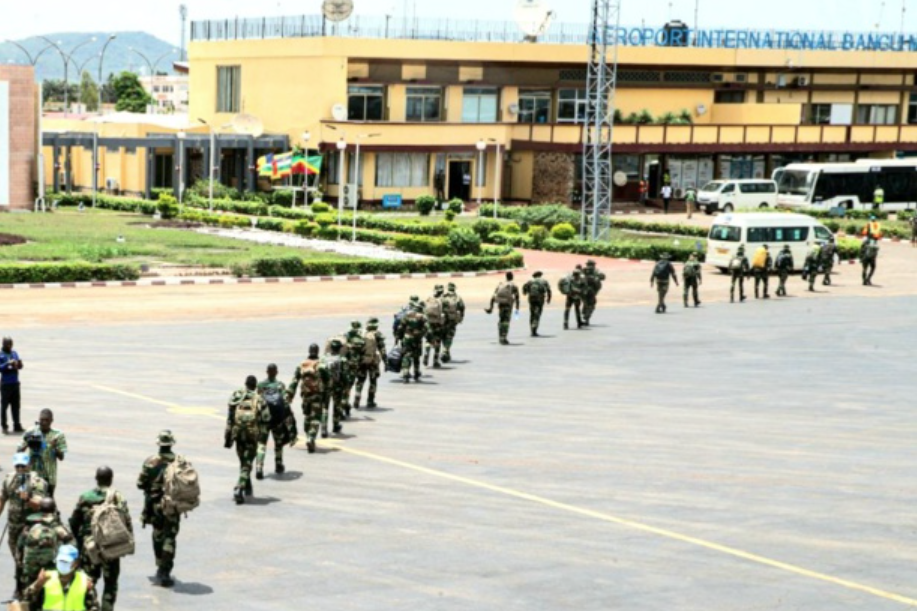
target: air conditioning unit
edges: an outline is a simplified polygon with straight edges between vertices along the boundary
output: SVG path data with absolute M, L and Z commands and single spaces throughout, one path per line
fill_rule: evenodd
M 779 88 L 783 88 L 786 87 L 787 83 L 787 79 L 786 75 L 781 74 L 777 76 L 776 86 Z
M 744 73 L 739 73 L 741 74 L 735 74 L 734 77 L 734 81 L 737 83 L 746 83 L 748 80 L 748 75 Z
M 714 73 L 712 76 L 712 82 L 717 83 L 723 83 L 725 80 L 725 74 L 721 73 Z
M 110 192 L 114 192 L 118 190 L 119 186 L 119 181 L 115 178 L 106 178 L 106 190 Z
M 795 84 L 800 87 L 805 87 L 809 85 L 810 84 L 810 80 L 808 76 L 800 76 L 796 78 Z

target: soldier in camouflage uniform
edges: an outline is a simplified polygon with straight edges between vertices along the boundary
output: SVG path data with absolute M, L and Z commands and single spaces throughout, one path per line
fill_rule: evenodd
M 180 515 L 165 512 L 163 506 L 163 495 L 164 473 L 167 467 L 176 460 L 176 456 L 171 450 L 176 441 L 170 430 L 162 430 L 157 437 L 159 452 L 147 458 L 143 464 L 137 482 L 137 487 L 144 492 L 144 508 L 140 519 L 144 527 L 149 524 L 153 527 L 152 540 L 157 567 L 156 584 L 164 587 L 171 587 L 175 584 L 171 575 L 177 549 L 177 538 L 180 528 Z
M 226 426 L 224 436 L 224 445 L 228 449 L 235 445 L 240 464 L 239 478 L 234 491 L 234 499 L 237 504 L 244 504 L 244 496 L 251 496 L 253 492 L 251 477 L 252 467 L 257 455 L 259 444 L 270 428 L 270 413 L 257 390 L 257 380 L 255 376 L 247 376 L 244 388 L 237 390 L 231 395 L 228 405 Z
M 76 538 L 76 544 L 82 559 L 82 568 L 97 586 L 102 578 L 105 583 L 102 599 L 102 611 L 113 611 L 118 596 L 118 582 L 120 574 L 120 558 L 109 560 L 102 560 L 99 564 L 95 564 L 86 550 L 86 544 L 92 533 L 92 521 L 93 509 L 105 502 L 113 482 L 113 471 L 108 467 L 100 467 L 96 473 L 97 487 L 81 495 L 69 520 L 70 529 Z M 133 534 L 132 523 L 127 503 L 122 494 L 114 489 L 112 493 L 112 501 L 118 509 L 128 529 Z
M 262 480 L 267 447 L 268 437 L 273 437 L 275 460 L 275 473 L 282 474 L 286 471 L 283 461 L 283 447 L 288 444 L 293 445 L 296 440 L 296 430 L 295 421 L 291 425 L 292 412 L 286 396 L 286 389 L 284 384 L 277 379 L 278 369 L 276 364 L 269 364 L 266 371 L 268 378 L 258 383 L 257 390 L 262 397 L 269 421 L 258 444 L 256 462 L 256 479 Z
M 809 284 L 809 292 L 815 292 L 814 288 L 821 264 L 821 248 L 820 244 L 816 243 L 811 247 L 806 256 L 803 273 L 803 280 L 808 280 Z
M 588 327 L 597 305 L 597 297 L 601 290 L 606 276 L 596 268 L 596 263 L 592 260 L 588 260 L 583 271 L 584 289 L 582 296 L 582 319 L 583 325 Z
M 309 346 L 309 356 L 296 369 L 287 389 L 286 399 L 291 405 L 297 388 L 299 386 L 302 403 L 302 408 L 304 419 L 304 432 L 307 436 L 307 448 L 309 453 L 314 453 L 316 449 L 316 438 L 321 427 L 323 406 L 323 393 L 320 369 L 320 348 L 316 343 Z
M 585 284 L 582 275 L 581 269 L 579 267 L 573 271 L 571 275 L 564 278 L 559 282 L 559 291 L 566 296 L 564 315 L 564 330 L 569 329 L 569 321 L 571 308 L 575 310 L 577 325 L 578 329 L 584 327 L 581 313 L 582 295 L 585 288 Z
M 426 347 L 424 352 L 423 363 L 425 367 L 429 365 L 429 358 L 432 351 L 434 355 L 433 367 L 437 369 L 441 367 L 440 355 L 445 334 L 445 317 L 443 300 L 445 288 L 441 285 L 436 285 L 433 295 L 427 299 L 424 305 L 424 312 L 427 319 Z
M 859 256 L 862 267 L 862 280 L 864 286 L 872 286 L 872 278 L 875 272 L 877 263 L 877 259 L 879 252 L 879 247 L 878 242 L 875 238 L 867 237 L 862 244 Z
M 465 306 L 464 301 L 456 293 L 457 288 L 454 283 L 447 284 L 447 291 L 443 299 L 443 307 L 446 320 L 444 330 L 442 362 L 447 363 L 452 360 L 451 350 L 457 331 L 457 326 L 463 323 L 465 312 Z
M 4 508 L 8 508 L 6 529 L 9 549 L 14 562 L 17 568 L 14 577 L 16 581 L 14 599 L 19 591 L 20 566 L 18 548 L 18 536 L 25 529 L 28 515 L 39 509 L 41 500 L 47 495 L 47 483 L 35 473 L 30 470 L 30 462 L 29 455 L 24 453 L 16 453 L 13 462 L 15 471 L 5 475 L 0 493 L 0 514 Z
M 701 303 L 699 299 L 699 286 L 703 283 L 702 274 L 702 267 L 701 263 L 697 261 L 697 256 L 693 253 L 689 256 L 689 260 L 683 265 L 683 297 L 684 307 L 689 307 L 689 297 L 693 296 L 694 306 L 698 308 Z
M 30 453 L 33 471 L 46 481 L 48 486 L 48 496 L 53 497 L 57 484 L 57 461 L 63 461 L 67 452 L 67 443 L 64 434 L 60 431 L 52 428 L 53 420 L 53 412 L 47 408 L 40 411 L 38 427 L 26 432 L 20 445 L 18 451 Z M 33 447 L 32 443 L 37 444 L 37 438 L 41 439 L 40 447 Z M 30 439 L 36 440 L 30 444 Z
M 545 303 L 550 304 L 552 297 L 552 293 L 550 285 L 547 281 L 543 279 L 543 272 L 537 271 L 533 274 L 533 278 L 524 284 L 522 292 L 528 297 L 530 312 L 530 325 L 532 337 L 538 337 L 538 330 Z
M 675 282 L 676 287 L 678 284 L 677 275 L 674 267 L 671 262 L 671 255 L 667 253 L 663 253 L 660 260 L 655 266 L 651 274 L 650 285 L 656 287 L 658 296 L 657 306 L 655 312 L 658 314 L 664 314 L 667 310 L 665 299 L 669 289 L 670 280 Z
M 485 310 L 488 314 L 492 314 L 495 304 L 498 308 L 499 316 L 498 326 L 499 342 L 502 345 L 509 345 L 508 334 L 509 333 L 513 310 L 517 312 L 520 310 L 520 294 L 519 290 L 514 283 L 514 274 L 511 272 L 507 272 L 504 281 L 500 282 L 493 295 L 490 302 L 489 308 Z
M 417 296 L 412 296 L 405 315 L 399 320 L 396 329 L 396 339 L 400 341 L 402 346 L 402 376 L 405 384 L 410 382 L 412 364 L 414 369 L 414 381 L 419 383 L 421 376 L 421 356 L 422 344 L 427 328 L 427 321 L 422 304 Z
M 361 363 L 364 350 L 364 336 L 361 322 L 356 320 L 351 322 L 351 328 L 344 336 L 344 340 L 346 348 L 343 353 L 347 364 L 342 404 L 345 416 L 345 419 L 350 417 L 352 407 L 351 398 L 351 393 L 354 387 Z
M 20 590 L 23 591 L 36 580 L 41 570 L 53 570 L 55 566 L 55 560 L 58 547 L 73 541 L 73 534 L 61 523 L 56 504 L 51 497 L 46 497 L 40 501 L 40 514 L 33 514 L 28 517 L 28 521 L 31 525 L 20 533 L 18 541 L 18 547 L 21 564 Z
M 835 253 L 836 255 L 836 245 L 834 239 L 830 239 L 825 241 L 821 249 L 820 258 L 820 262 L 824 273 L 823 282 L 823 286 L 831 286 L 832 282 L 831 276 L 833 272 Z
M 338 338 L 333 338 L 329 343 L 329 352 L 322 357 L 319 368 L 323 392 L 323 417 L 322 438 L 328 437 L 328 431 L 329 421 L 333 422 L 333 431 L 336 435 L 342 431 L 344 393 L 346 386 L 346 379 L 348 364 L 342 353 L 345 344 Z
M 744 292 L 744 281 L 750 270 L 750 265 L 745 253 L 744 245 L 740 245 L 737 250 L 736 254 L 730 262 L 729 267 L 729 271 L 731 276 L 730 293 L 730 302 L 735 302 L 735 290 L 738 285 L 739 290 L 740 302 L 744 302 L 746 299 Z
M 366 407 L 370 409 L 378 407 L 375 401 L 378 379 L 380 375 L 380 366 L 386 357 L 385 336 L 379 329 L 379 318 L 372 318 L 368 321 L 364 338 L 364 349 L 355 387 L 354 408 L 360 409 L 362 390 L 368 378 L 369 384 Z
M 775 268 L 777 272 L 779 284 L 775 294 L 779 297 L 787 297 L 786 282 L 790 273 L 794 267 L 794 260 L 790 246 L 786 244 L 778 255 L 775 261 Z

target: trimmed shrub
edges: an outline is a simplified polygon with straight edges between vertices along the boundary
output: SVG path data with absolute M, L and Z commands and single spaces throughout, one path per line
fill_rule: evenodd
M 703 261 L 706 253 L 697 251 L 692 245 L 673 245 L 657 243 L 617 241 L 611 242 L 592 242 L 580 240 L 573 240 L 563 241 L 550 238 L 544 243 L 544 250 L 556 252 L 617 258 L 657 261 L 664 252 L 671 255 L 673 261 L 685 262 L 692 253 L 697 255 L 699 260 Z
M 315 216 L 315 222 L 323 229 L 335 224 L 336 222 L 336 217 L 329 213 L 322 213 Z
M 452 212 L 456 215 L 462 214 L 464 210 L 464 202 L 458 198 L 454 198 L 448 202 L 447 206 L 447 210 Z
M 554 226 L 551 230 L 551 235 L 555 240 L 566 241 L 572 240 L 577 236 L 577 232 L 573 225 L 568 223 L 561 223 Z
M 274 190 L 271 199 L 273 205 L 289 208 L 292 206 L 295 192 L 286 190 Z
M 491 235 L 502 230 L 502 224 L 498 221 L 488 218 L 481 218 L 472 225 L 472 230 L 480 236 L 482 240 L 489 241 Z
M 91 263 L 37 263 L 35 264 L 22 264 L 0 265 L 0 284 L 46 283 L 51 282 L 74 282 L 137 280 L 140 276 L 139 269 L 133 266 Z
M 525 229 L 533 225 L 543 225 L 550 229 L 561 223 L 568 223 L 577 227 L 581 221 L 581 213 L 564 205 L 556 204 L 551 204 L 523 207 L 510 207 L 497 204 L 497 217 L 513 220 L 518 223 Z M 478 212 L 481 218 L 494 216 L 494 203 L 483 205 Z
M 296 223 L 294 229 L 294 233 L 300 236 L 305 237 L 312 236 L 315 231 L 319 229 L 319 224 L 305 220 L 301 220 Z
M 463 227 L 457 227 L 450 231 L 446 239 L 449 246 L 450 253 L 457 256 L 476 255 L 480 253 L 481 247 L 481 239 L 476 232 L 471 229 Z
M 903 221 L 910 222 L 914 218 L 917 211 L 911 210 L 901 211 L 897 212 L 896 217 L 898 221 Z
M 176 198 L 170 194 L 163 193 L 159 195 L 157 209 L 160 214 L 162 219 L 172 219 L 177 217 L 179 213 L 179 207 Z
M 632 231 L 705 238 L 708 236 L 709 230 L 703 227 L 679 224 L 674 224 L 658 222 L 648 222 L 624 219 L 618 219 L 612 218 L 611 223 L 612 227 Z
M 229 200 L 241 200 L 241 195 L 238 190 L 224 185 L 218 181 L 213 180 L 213 195 L 214 199 Z M 206 179 L 199 179 L 190 188 L 186 189 L 185 194 L 189 197 L 209 198 L 210 188 L 210 181 Z
M 415 204 L 418 211 L 421 216 L 429 216 L 436 204 L 436 199 L 433 197 L 428 195 L 424 195 L 417 198 Z
M 547 240 L 550 234 L 546 227 L 538 225 L 529 228 L 528 234 L 532 240 L 532 247 L 536 249 L 542 249 L 546 240 Z
M 533 239 L 529 235 L 518 233 L 498 232 L 491 235 L 491 241 L 496 244 L 505 245 L 513 247 L 526 248 L 531 248 L 535 245 Z
M 860 250 L 862 243 L 859 239 L 853 238 L 839 238 L 837 241 L 837 253 L 840 260 L 853 260 L 858 259 Z
M 396 249 L 405 252 L 436 257 L 443 257 L 449 254 L 451 249 L 450 244 L 446 238 L 440 237 L 413 236 L 411 235 L 399 235 L 394 238 L 394 245 Z
M 318 214 L 327 213 L 331 211 L 331 206 L 325 202 L 318 201 L 311 203 L 311 212 L 316 215 Z
M 262 230 L 283 232 L 285 228 L 283 220 L 267 218 L 259 218 L 257 221 L 256 227 Z
M 517 269 L 525 266 L 521 253 L 511 252 L 493 256 L 441 257 L 443 258 L 406 261 L 376 260 L 344 260 L 336 261 L 306 260 L 296 257 L 275 258 L 254 260 L 250 264 L 234 266 L 232 271 L 237 275 L 248 275 L 260 277 L 292 277 L 375 274 L 464 272 Z
M 456 214 L 457 213 L 450 209 L 445 211 L 445 220 L 450 223 L 454 221 Z
M 507 224 L 502 228 L 503 232 L 510 234 L 517 234 L 521 233 L 521 228 L 516 222 L 512 222 Z

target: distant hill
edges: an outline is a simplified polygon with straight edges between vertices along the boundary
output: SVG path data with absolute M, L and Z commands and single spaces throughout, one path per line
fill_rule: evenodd
M 116 32 L 117 37 L 108 47 L 105 54 L 103 68 L 103 81 L 112 73 L 116 74 L 125 70 L 144 75 L 149 73 L 148 63 L 139 55 L 131 51 L 131 47 L 146 56 L 151 64 L 162 57 L 156 66 L 157 71 L 172 73 L 172 62 L 179 60 L 180 48 L 144 32 Z M 85 63 L 83 69 L 89 71 L 94 80 L 98 80 L 99 54 L 111 33 L 55 33 L 45 37 L 58 44 L 68 54 L 78 45 L 94 37 L 97 39 L 77 49 L 70 64 L 69 75 L 71 82 L 78 82 L 77 70 Z M 52 47 L 41 55 L 36 67 L 36 81 L 64 78 L 64 62 L 60 54 Z M 0 43 L 0 63 L 29 63 L 28 56 L 11 43 Z M 43 49 L 50 45 L 38 36 L 14 41 L 29 51 L 33 58 Z M 169 54 L 174 48 L 175 54 Z

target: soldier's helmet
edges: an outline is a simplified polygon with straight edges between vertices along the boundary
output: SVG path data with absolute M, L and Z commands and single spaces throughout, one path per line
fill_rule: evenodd
M 596 262 L 595 261 L 590 259 L 591 260 L 587 260 L 586 265 L 588 267 L 592 268 L 596 266 Z
M 572 274 L 575 277 L 579 277 L 581 274 L 581 270 L 579 269 L 575 269 Z
M 421 301 L 420 300 L 419 296 L 415 295 L 412 295 L 410 298 L 410 302 L 413 303 L 418 303 Z
M 744 245 L 740 245 L 737 250 L 737 254 L 742 255 L 744 255 L 745 251 Z
M 378 329 L 379 325 L 378 321 L 374 322 L 371 320 L 372 321 L 368 321 L 366 328 L 369 331 L 374 331 Z
M 30 458 L 29 454 L 24 452 L 15 453 L 13 457 L 13 462 L 14 468 L 20 466 L 29 466 L 30 462 Z
M 39 508 L 40 512 L 46 514 L 54 514 L 57 512 L 57 508 L 56 503 L 53 498 L 49 497 L 45 497 L 40 500 Z
M 449 292 L 454 292 L 457 288 L 455 283 L 448 283 L 447 287 Z
M 763 247 L 765 250 L 769 250 L 769 246 L 766 244 L 764 244 Z
M 533 277 L 537 278 L 541 278 L 543 276 L 543 272 L 539 271 L 535 271 L 537 272 L 534 272 Z
M 789 244 L 785 244 L 783 247 L 783 250 L 789 252 L 791 249 Z
M 320 351 L 320 347 L 316 344 L 312 343 L 309 347 L 309 352 L 310 356 L 314 355 L 318 355 Z
M 170 430 L 163 430 L 158 434 L 157 439 L 157 444 L 163 447 L 167 447 L 175 445 L 176 441 L 174 436 Z
M 378 318 L 377 317 L 373 317 L 368 320 L 368 325 L 378 325 L 380 322 Z
M 434 289 L 436 292 L 440 292 L 444 291 L 444 286 L 440 284 L 439 284 L 435 286 Z
M 359 321 L 355 320 L 351 322 L 351 327 L 355 330 L 362 328 L 362 323 Z
M 339 338 L 331 339 L 330 346 L 333 350 L 334 349 L 340 350 L 343 346 L 342 342 Z

